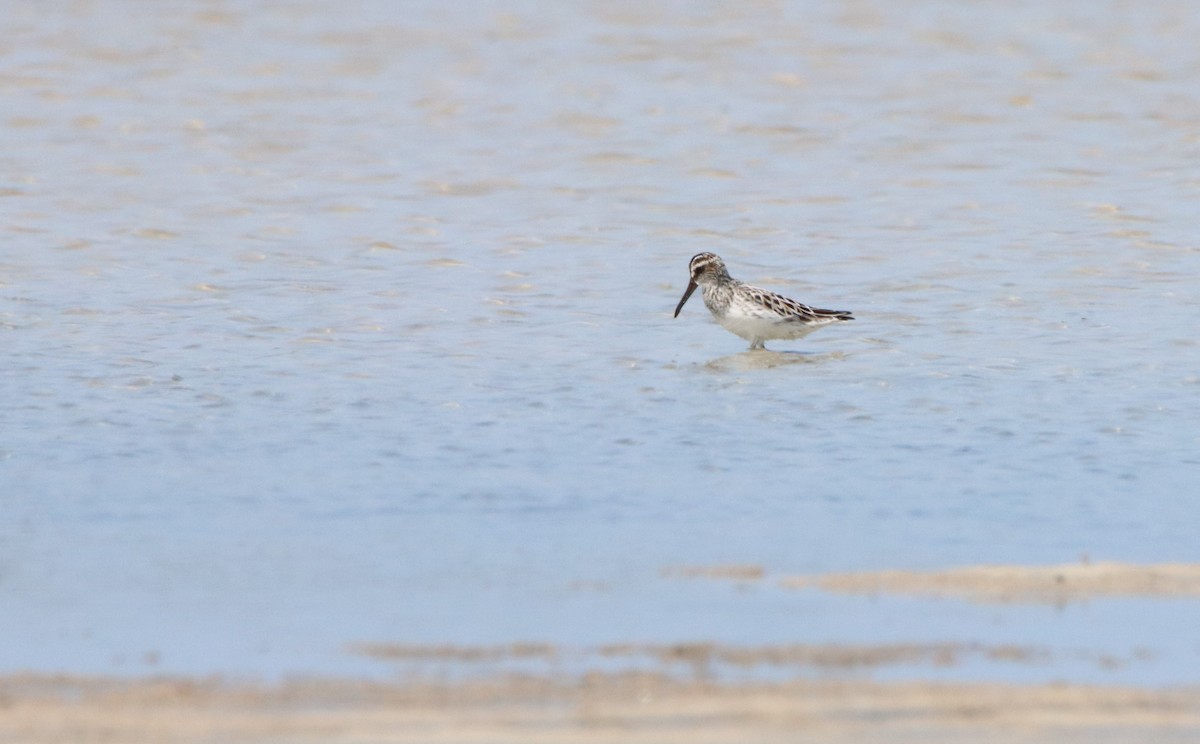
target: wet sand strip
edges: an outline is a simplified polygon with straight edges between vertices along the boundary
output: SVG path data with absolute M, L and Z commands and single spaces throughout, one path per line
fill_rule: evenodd
M 1173 598 L 1200 598 L 1200 564 L 1181 563 L 1147 564 L 1084 561 L 1079 563 L 1041 566 L 1004 565 L 977 565 L 930 571 L 888 570 L 773 577 L 763 567 L 755 565 L 675 566 L 660 571 L 665 578 L 703 579 L 750 584 L 775 578 L 780 586 L 790 589 L 814 589 L 841 594 L 898 594 L 934 597 L 953 597 L 984 603 L 1064 604 L 1107 597 Z
M 553 671 L 574 668 L 637 671 L 648 670 L 679 675 L 680 670 L 697 680 L 720 676 L 718 670 L 776 668 L 798 673 L 854 673 L 898 665 L 948 667 L 975 660 L 1016 663 L 1047 663 L 1055 660 L 1051 649 L 1011 644 L 993 645 L 977 643 L 813 644 L 735 645 L 704 641 L 665 644 L 621 643 L 589 647 L 570 647 L 531 643 L 490 646 L 465 646 L 456 645 L 422 646 L 387 643 L 353 644 L 347 651 L 396 665 L 397 670 L 411 670 L 430 666 L 443 669 L 454 667 L 475 673 L 487 667 L 526 663 L 522 670 L 540 669 Z
M 817 588 L 830 592 L 857 594 L 903 594 L 936 597 L 956 597 L 983 603 L 1065 604 L 1105 597 L 1140 597 L 1145 598 L 1200 597 L 1200 564 L 1131 564 L 1111 562 L 1084 563 L 1041 566 L 982 565 L 927 572 L 896 570 L 789 577 L 781 580 L 782 586 L 789 588 Z
M 616 743 L 833 742 L 1200 742 L 1200 688 L 1153 690 L 1096 686 L 896 683 L 888 684 L 860 681 L 793 681 L 778 683 L 722 683 L 680 680 L 656 673 L 588 674 L 577 677 L 502 677 L 458 683 L 298 680 L 272 686 L 208 679 L 152 679 L 131 681 L 24 674 L 0 678 L 0 741 L 51 744 L 86 742 L 245 743 L 373 742 Z

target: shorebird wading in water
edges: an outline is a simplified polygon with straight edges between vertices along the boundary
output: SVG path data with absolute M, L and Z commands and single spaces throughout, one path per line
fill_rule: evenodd
M 751 286 L 731 277 L 722 259 L 713 253 L 704 252 L 693 257 L 689 263 L 690 281 L 674 313 L 675 318 L 698 286 L 703 289 L 703 301 L 719 324 L 731 332 L 751 342 L 750 350 L 765 349 L 764 342 L 770 339 L 798 339 L 826 325 L 854 319 L 850 312 L 814 308 L 770 291 Z

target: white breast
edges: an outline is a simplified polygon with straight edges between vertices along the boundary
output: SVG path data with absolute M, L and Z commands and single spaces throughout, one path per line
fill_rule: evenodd
M 732 308 L 725 316 L 716 318 L 723 327 L 738 336 L 751 341 L 780 339 L 785 340 L 797 339 L 807 335 L 825 323 L 804 324 L 800 322 L 780 320 L 778 316 L 773 314 L 756 315 L 739 313 Z

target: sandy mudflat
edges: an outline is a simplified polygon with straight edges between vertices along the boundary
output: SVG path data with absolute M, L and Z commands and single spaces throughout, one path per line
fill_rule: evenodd
M 206 680 L 154 680 L 132 681 L 17 675 L 0 679 L 0 741 L 34 744 L 94 742 L 201 742 L 208 744 L 342 742 L 533 742 L 686 742 L 698 744 L 728 742 L 1200 742 L 1200 688 L 1157 691 L 1099 687 L 797 681 L 782 683 L 723 684 L 674 680 L 658 674 L 592 674 L 570 678 L 498 678 L 454 684 L 297 681 L 271 687 Z
M 923 742 L 1200 743 L 1200 685 L 1157 689 L 1109 686 L 931 682 L 882 683 L 869 680 L 874 669 L 896 665 L 942 667 L 982 658 L 995 663 L 1055 663 L 1055 649 L 1036 646 L 949 643 L 842 646 L 813 645 L 729 646 L 712 643 L 649 645 L 635 642 L 575 649 L 537 642 L 490 647 L 358 644 L 348 651 L 398 665 L 394 683 L 312 678 L 270 685 L 215 679 L 117 679 L 18 674 L 0 677 L 0 741 L 33 744 L 156 742 L 210 744 L 344 742 L 519 743 L 622 743 Z M 782 585 L 842 592 L 889 592 L 958 597 L 987 602 L 1069 602 L 1104 596 L 1200 597 L 1200 565 L 1083 564 L 1045 567 L 983 566 L 928 572 L 893 571 L 785 578 Z M 757 567 L 670 569 L 670 576 L 754 582 L 769 578 Z M 412 670 L 431 666 L 444 675 L 419 677 Z M 767 667 L 772 681 L 754 678 Z M 611 671 L 614 665 L 632 665 L 626 672 Z M 514 675 L 513 664 L 529 673 Z
M 1065 604 L 1100 597 L 1200 597 L 1200 564 L 1160 564 L 1142 565 L 1106 562 L 1042 566 L 971 566 L 931 572 L 893 570 L 794 577 L 782 579 L 782 585 L 793 588 L 816 587 L 829 592 L 868 594 L 887 593 L 962 597 L 976 602 Z

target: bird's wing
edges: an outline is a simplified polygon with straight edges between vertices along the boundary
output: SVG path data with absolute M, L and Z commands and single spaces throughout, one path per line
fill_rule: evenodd
M 852 320 L 854 316 L 848 311 L 839 311 L 815 308 L 804 304 L 770 291 L 746 285 L 745 289 L 754 300 L 784 321 L 797 321 L 805 323 L 820 322 L 829 322 L 835 320 Z

